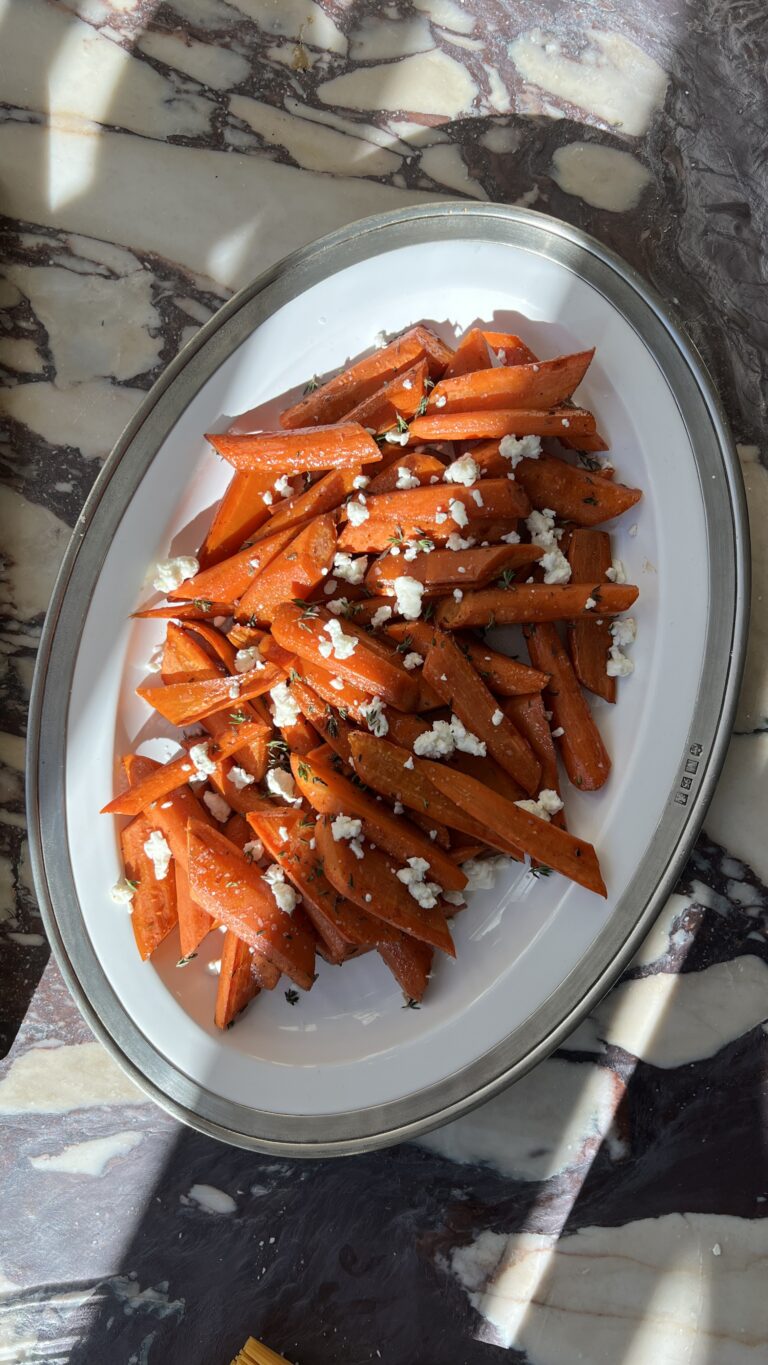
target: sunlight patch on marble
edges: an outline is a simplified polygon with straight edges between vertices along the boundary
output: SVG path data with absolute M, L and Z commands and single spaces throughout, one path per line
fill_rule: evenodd
M 425 13 L 436 23 L 456 32 L 467 34 L 474 30 L 476 20 L 474 16 L 454 0 L 413 0 L 414 8 Z
M 32 1048 L 13 1058 L 0 1082 L 0 1114 L 29 1113 L 67 1113 L 100 1106 L 149 1104 L 148 1100 L 115 1063 L 100 1043 L 95 1041 L 90 1043 L 66 1044 L 58 1047 Z
M 577 196 L 592 206 L 616 213 L 625 212 L 636 207 L 644 191 L 652 182 L 652 175 L 641 162 L 627 152 L 593 143 L 575 142 L 558 147 L 552 156 L 551 176 L 562 191 L 568 195 Z
M 768 841 L 766 837 L 766 816 L 768 784 L 768 729 L 758 733 L 733 736 L 715 794 L 704 821 L 704 828 L 709 837 L 752 867 L 764 884 L 768 885 Z
M 768 1019 L 768 965 L 755 955 L 743 955 L 732 960 L 715 964 L 700 971 L 677 974 L 662 972 L 619 983 L 582 1025 L 560 1045 L 563 1050 L 600 1050 L 601 1045 L 620 1047 L 629 1054 L 653 1066 L 668 1069 L 709 1058 Z
M 327 51 L 345 55 L 347 51 L 347 39 L 331 18 L 320 5 L 308 0 L 227 0 L 233 9 L 253 20 L 265 34 L 293 38 L 311 46 Z
M 757 1365 L 768 1331 L 768 1311 L 764 1289 L 768 1258 L 768 1219 L 751 1221 L 727 1215 L 672 1213 L 615 1227 L 587 1227 L 560 1239 L 527 1232 L 513 1234 L 502 1244 L 500 1233 L 483 1232 L 468 1246 L 454 1250 L 450 1266 L 484 1321 L 480 1339 L 523 1352 L 530 1365 L 571 1365 L 576 1358 L 597 1365 L 678 1365 L 707 1365 L 712 1361 L 728 1361 L 728 1365 Z
M 346 73 L 319 85 L 317 94 L 324 103 L 355 109 L 427 114 L 451 120 L 469 112 L 477 90 L 476 83 L 464 66 L 440 50 L 413 55 L 392 63 L 364 68 Z
M 72 1174 L 98 1178 L 103 1176 L 113 1162 L 127 1155 L 142 1142 L 142 1134 L 134 1130 L 123 1130 L 110 1135 L 69 1145 L 55 1153 L 42 1153 L 28 1158 L 30 1166 L 35 1170 L 41 1172 Z
M 737 448 L 744 477 L 751 535 L 752 593 L 748 646 L 744 674 L 735 726 L 736 732 L 750 732 L 760 728 L 768 730 L 768 534 L 768 469 L 761 463 L 758 446 L 740 444 Z
M 228 103 L 233 116 L 243 120 L 269 144 L 283 146 L 300 165 L 307 169 L 337 175 L 386 176 L 400 168 L 401 158 L 382 148 L 375 147 L 372 143 L 329 128 L 245 96 L 234 95 Z
M 404 56 L 434 48 L 435 44 L 429 23 L 418 16 L 394 20 L 374 15 L 364 15 L 350 31 L 350 60 L 355 61 L 380 61 Z
M 0 604 L 15 618 L 23 621 L 37 616 L 46 610 L 59 565 L 70 536 L 69 528 L 44 506 L 30 502 L 9 486 L 0 486 L 0 524 L 3 528 L 2 541 L 4 563 L 0 570 Z M 20 390 L 13 390 L 5 397 L 11 397 Z M 34 564 L 34 572 L 29 571 Z
M 576 37 L 577 43 L 584 44 L 578 61 L 565 55 L 557 32 L 548 33 L 537 28 L 515 39 L 509 46 L 509 54 L 524 80 L 581 109 L 610 128 L 629 136 L 640 137 L 647 131 L 653 115 L 663 106 L 669 75 L 643 50 L 621 34 L 591 29 Z
M 48 382 L 17 386 L 6 393 L 4 401 L 7 414 L 41 436 L 52 445 L 76 447 L 85 459 L 104 458 L 145 396 L 143 391 L 110 384 L 105 378 L 82 382 L 63 390 Z
M 631 967 L 650 966 L 665 957 L 673 944 L 673 933 L 675 922 L 690 908 L 691 901 L 689 897 L 676 894 L 671 894 L 656 921 L 632 960 Z M 689 934 L 682 930 L 683 937 L 687 938 Z

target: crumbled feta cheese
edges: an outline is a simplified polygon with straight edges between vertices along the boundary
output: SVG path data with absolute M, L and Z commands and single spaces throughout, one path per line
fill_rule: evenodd
M 500 726 L 504 718 L 504 714 L 501 710 L 497 708 L 494 712 L 492 716 L 492 724 L 497 727 Z
M 274 482 L 273 487 L 276 492 L 282 497 L 287 497 L 293 494 L 293 488 L 287 475 L 282 475 Z
M 597 603 L 595 599 L 591 595 L 586 600 L 584 604 L 584 610 L 590 610 L 596 607 Z
M 264 852 L 263 843 L 256 838 L 245 843 L 242 851 L 247 860 L 254 862 L 259 862 L 263 856 Z
M 196 777 L 203 780 L 215 772 L 216 763 L 210 756 L 208 742 L 202 742 L 192 746 L 189 751 L 189 757 L 193 763 Z
M 516 800 L 515 805 L 542 820 L 549 822 L 552 815 L 560 811 L 563 807 L 563 802 L 557 793 L 551 789 L 542 789 L 537 800 Z
M 365 489 L 370 482 L 370 477 L 360 474 L 353 479 L 353 489 L 360 491 Z
M 409 490 L 420 486 L 420 480 L 405 466 L 398 466 L 397 471 L 397 475 L 395 487 L 399 490 Z
M 385 605 L 378 608 L 374 613 L 371 619 L 371 624 L 375 630 L 381 627 L 392 617 L 392 607 Z
M 499 443 L 499 454 L 510 462 L 513 471 L 523 459 L 538 459 L 541 453 L 541 439 L 537 436 L 528 435 L 519 439 L 511 435 L 506 435 Z
M 143 851 L 153 864 L 155 880 L 160 881 L 166 878 L 172 855 L 171 850 L 163 834 L 157 830 L 153 830 L 143 845 Z
M 393 811 L 395 815 L 400 815 L 404 812 L 404 807 L 402 803 L 396 800 L 393 805 Z
M 463 598 L 463 591 L 457 587 L 453 591 L 453 597 L 456 602 L 460 602 Z
M 611 623 L 610 630 L 612 636 L 615 644 L 621 647 L 633 644 L 635 642 L 637 634 L 637 627 L 635 619 L 631 617 L 617 618 Z
M 146 665 L 149 672 L 156 673 L 160 671 L 162 666 L 165 644 L 161 643 L 154 646 Z
M 409 437 L 409 431 L 402 432 L 397 429 L 393 429 L 385 433 L 385 438 L 389 443 L 404 446 L 408 445 Z
M 350 849 L 356 858 L 360 860 L 365 856 L 361 840 L 362 828 L 362 823 L 360 819 L 350 817 L 340 814 L 331 821 L 331 830 L 334 841 L 348 840 Z
M 167 593 L 179 587 L 181 583 L 195 576 L 199 571 L 199 561 L 193 556 L 180 556 L 159 561 L 154 568 L 153 586 L 156 590 Z
M 403 661 L 406 670 L 411 671 L 424 664 L 424 658 L 418 652 L 412 651 L 406 655 Z
M 397 576 L 393 582 L 398 612 L 408 620 L 416 620 L 421 614 L 424 587 L 422 583 L 410 576 Z
M 335 676 L 330 679 L 330 684 L 335 690 L 340 691 L 344 690 L 345 684 L 345 680 L 337 676 Z
M 261 657 L 259 649 L 255 644 L 238 650 L 235 655 L 234 662 L 234 668 L 236 673 L 241 674 L 255 669 L 262 670 L 265 668 L 265 662 Z
M 627 677 L 634 671 L 634 664 L 623 652 L 623 648 L 634 643 L 636 636 L 636 623 L 634 618 L 628 617 L 611 622 L 610 629 L 614 642 L 610 649 L 606 667 L 607 675 L 613 677 Z
M 121 878 L 110 888 L 110 898 L 115 904 L 122 905 L 130 905 L 134 897 L 136 888 L 125 878 Z
M 287 681 L 283 681 L 270 690 L 269 694 L 272 703 L 271 712 L 274 723 L 278 728 L 295 726 L 298 720 L 300 709 L 290 690 L 290 685 Z
M 403 766 L 405 769 L 412 770 L 414 769 L 414 761 L 413 756 L 409 756 L 407 760 L 404 762 Z
M 471 489 L 471 495 L 473 499 L 478 507 L 483 507 L 484 503 L 480 489 Z
M 439 509 L 435 513 L 435 523 L 441 525 L 447 521 L 447 513 Z
M 410 894 L 422 908 L 430 909 L 437 905 L 442 889 L 438 884 L 426 881 L 425 877 L 430 865 L 427 860 L 413 856 L 407 860 L 408 866 L 397 870 L 396 876 L 408 889 Z
M 468 523 L 468 516 L 466 508 L 463 502 L 458 500 L 452 500 L 448 506 L 448 512 L 454 522 L 460 527 L 465 527 Z
M 239 766 L 233 764 L 230 768 L 227 774 L 229 780 L 237 791 L 241 791 L 255 782 L 255 777 Z
M 369 516 L 369 511 L 365 505 L 356 501 L 348 502 L 346 506 L 347 517 L 350 525 L 354 527 L 360 526 Z
M 371 893 L 365 893 L 364 899 L 366 903 L 371 903 L 372 901 L 372 897 Z
M 563 727 L 558 727 L 551 732 L 553 739 L 561 738 L 565 732 Z
M 479 477 L 480 471 L 476 462 L 470 454 L 465 454 L 446 467 L 443 476 L 443 480 L 448 483 L 461 484 L 468 487 L 475 483 Z
M 562 426 L 569 429 L 570 423 L 569 419 L 565 418 L 562 418 L 561 421 Z
M 549 509 L 544 509 L 540 511 L 534 510 L 526 519 L 526 525 L 531 536 L 532 543 L 537 545 L 546 550 L 555 549 L 563 531 L 555 527 L 555 513 Z
M 333 568 L 335 576 L 351 584 L 358 585 L 362 582 L 368 567 L 368 558 L 364 556 L 355 557 L 345 552 L 337 552 L 334 557 Z
M 239 697 L 241 689 L 241 684 L 237 679 L 233 679 L 230 683 L 228 690 L 228 695 L 230 699 L 235 700 Z
M 418 736 L 414 742 L 413 746 L 414 754 L 431 759 L 439 759 L 452 756 L 456 746 L 453 732 L 449 723 L 443 720 L 435 720 L 432 725 L 431 729 Z
M 225 823 L 228 819 L 231 813 L 231 808 L 220 794 L 208 791 L 203 794 L 203 802 L 213 817 L 220 823 Z
M 280 910 L 287 914 L 291 915 L 299 900 L 299 896 L 293 887 L 286 882 L 283 869 L 275 864 L 271 864 L 266 870 L 262 879 L 267 883 Z
M 461 892 L 455 891 L 444 891 L 443 894 L 445 900 L 452 905 L 460 907 L 465 905 L 466 901 L 464 896 Z
M 377 737 L 384 737 L 389 732 L 389 725 L 384 710 L 384 704 L 381 698 L 376 695 L 367 707 L 362 710 L 362 715 L 366 722 L 369 731 Z
M 337 579 L 331 578 L 326 581 L 323 587 L 323 591 L 326 596 L 332 595 L 336 590 L 338 586 Z
M 609 581 L 621 584 L 625 584 L 627 580 L 624 565 L 620 559 L 614 558 L 612 562 L 612 566 L 606 570 L 606 577 Z
M 401 551 L 400 547 L 397 545 L 391 545 L 389 552 L 392 556 L 397 557 L 400 555 Z
M 571 579 L 571 566 L 559 547 L 546 551 L 538 562 L 544 572 L 544 584 L 565 584 Z M 594 601 L 590 600 L 594 606 Z
M 343 660 L 352 656 L 356 650 L 358 642 L 356 637 L 345 635 L 338 620 L 331 620 L 324 624 L 323 629 L 330 637 L 329 641 L 320 641 L 319 650 L 323 657 L 328 658 L 332 655 L 337 659 Z
M 350 604 L 347 597 L 343 596 L 335 600 L 327 603 L 328 610 L 337 616 L 346 614 Z
M 448 537 L 446 543 L 446 549 L 455 552 L 472 548 L 477 543 L 473 537 L 462 538 L 458 532 L 453 532 Z
M 435 397 L 435 407 L 440 408 L 445 407 L 447 399 L 445 395 L 439 395 Z
M 467 729 L 456 715 L 452 713 L 450 725 L 456 747 L 459 751 L 478 756 L 486 756 L 487 750 L 485 742 L 480 740 L 475 734 Z
M 270 768 L 266 775 L 267 790 L 289 804 L 300 805 L 302 800 L 301 796 L 297 795 L 294 780 L 291 774 L 281 768 Z
M 261 496 L 263 501 L 267 506 L 272 505 L 274 500 L 272 492 L 269 490 L 265 490 Z
M 497 872 L 508 863 L 508 859 L 501 856 L 481 859 L 470 859 L 461 864 L 462 869 L 468 879 L 465 891 L 484 890 L 491 889 L 495 883 Z
M 520 544 L 520 537 L 519 533 L 515 531 L 510 532 L 501 536 L 501 540 L 505 543 L 510 544 Z
M 412 379 L 406 379 L 402 381 L 402 388 L 408 391 L 412 390 L 413 384 Z

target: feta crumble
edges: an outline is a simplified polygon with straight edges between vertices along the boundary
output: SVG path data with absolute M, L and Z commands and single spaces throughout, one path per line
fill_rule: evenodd
M 471 489 L 471 495 L 473 499 L 478 507 L 483 507 L 484 503 L 480 489 Z
M 564 729 L 562 726 L 555 729 L 551 732 L 553 739 L 561 738 L 565 733 Z
M 396 877 L 407 887 L 410 894 L 422 908 L 429 909 L 437 905 L 442 889 L 438 884 L 426 881 L 425 878 L 430 866 L 427 860 L 413 856 L 407 860 L 408 866 L 397 870 Z
M 407 760 L 404 762 L 403 766 L 405 769 L 412 770 L 414 769 L 414 761 L 413 756 L 409 756 Z
M 347 597 L 343 596 L 335 600 L 327 603 L 328 610 L 337 616 L 346 614 L 350 604 Z
M 376 610 L 371 618 L 371 624 L 375 630 L 381 627 L 392 617 L 392 608 L 384 604 Z
M 345 682 L 342 678 L 335 676 L 330 679 L 330 684 L 335 690 L 340 691 L 344 690 Z
M 614 558 L 611 567 L 607 569 L 605 575 L 608 580 L 615 583 L 622 584 L 627 582 L 626 572 L 623 563 L 620 559 Z
M 395 487 L 399 490 L 409 490 L 420 486 L 420 480 L 405 466 L 398 466 L 397 471 L 397 475 Z
M 462 538 L 458 532 L 453 532 L 447 537 L 446 546 L 448 550 L 456 552 L 472 548 L 476 543 L 475 538 L 471 537 L 466 538 Z
M 362 820 L 341 814 L 333 819 L 331 823 L 331 830 L 334 841 L 348 840 L 350 850 L 358 860 L 362 860 L 364 856 L 364 851 L 361 840 L 362 830 Z
M 471 455 L 465 454 L 446 467 L 443 476 L 443 480 L 448 483 L 461 484 L 468 487 L 478 480 L 480 472 L 479 467 Z
M 274 482 L 273 487 L 280 497 L 288 497 L 292 495 L 293 489 L 289 479 L 287 475 L 282 475 Z
M 465 527 L 468 523 L 468 516 L 466 508 L 463 502 L 458 500 L 452 500 L 448 506 L 448 512 L 454 522 L 460 527 Z
M 135 894 L 136 889 L 127 879 L 123 877 L 116 882 L 110 889 L 110 897 L 113 902 L 118 905 L 126 905 L 130 906 Z
M 411 671 L 424 664 L 424 657 L 414 650 L 406 655 L 403 661 L 406 670 Z
M 586 600 L 584 604 L 584 610 L 590 610 L 595 608 L 597 604 L 596 600 L 590 595 Z
M 181 583 L 197 575 L 200 567 L 198 559 L 193 556 L 179 556 L 157 562 L 154 572 L 153 587 L 160 592 L 168 593 L 179 587 Z
M 333 563 L 333 572 L 336 577 L 354 585 L 359 585 L 363 580 L 368 567 L 368 558 L 364 556 L 355 557 L 345 552 L 336 552 Z
M 432 725 L 431 729 L 418 736 L 414 742 L 413 747 L 414 753 L 419 756 L 431 759 L 441 759 L 452 756 L 456 746 L 453 732 L 449 723 L 443 720 L 435 720 Z
M 272 505 L 274 500 L 272 492 L 270 490 L 266 490 L 261 494 L 263 503 L 268 506 Z
M 516 806 L 549 823 L 552 815 L 560 811 L 563 807 L 563 802 L 557 793 L 551 789 L 542 789 L 537 800 L 520 800 L 515 802 Z
M 264 849 L 262 841 L 257 839 L 253 839 L 245 843 L 242 851 L 247 860 L 254 862 L 259 862 L 264 853 Z
M 240 695 L 241 685 L 237 679 L 233 679 L 230 683 L 228 690 L 228 695 L 230 699 L 237 700 Z
M 409 431 L 402 432 L 395 428 L 385 433 L 385 438 L 389 443 L 404 446 L 408 445 L 409 437 Z
M 458 750 L 472 755 L 485 757 L 487 752 L 486 743 L 472 732 L 468 730 L 456 715 L 452 714 L 450 724 L 454 739 L 455 745 Z
M 266 666 L 264 661 L 261 657 L 259 649 L 255 644 L 238 650 L 235 655 L 234 660 L 234 668 L 236 673 L 240 674 L 250 671 L 254 669 L 263 670 Z
M 323 587 L 323 591 L 326 596 L 332 595 L 336 590 L 338 586 L 337 579 L 331 578 L 326 581 Z
M 203 794 L 203 802 L 213 817 L 220 823 L 225 823 L 228 819 L 231 813 L 231 808 L 221 795 L 214 792 L 208 791 Z
M 216 763 L 210 756 L 208 743 L 204 742 L 192 746 L 189 751 L 189 757 L 194 765 L 195 775 L 198 779 L 204 780 L 215 771 Z
M 370 477 L 360 474 L 353 479 L 353 490 L 361 491 L 368 487 L 370 481 Z
M 424 585 L 413 577 L 402 575 L 395 578 L 393 582 L 398 612 L 408 620 L 416 620 L 421 614 Z
M 457 603 L 462 601 L 464 595 L 462 590 L 458 587 L 453 590 L 453 598 Z
M 520 537 L 519 533 L 515 531 L 510 532 L 501 536 L 501 540 L 505 543 L 510 544 L 520 544 Z
M 492 724 L 497 727 L 501 725 L 504 718 L 504 712 L 497 708 L 494 712 L 492 716 Z
M 287 914 L 291 915 L 299 900 L 298 894 L 292 886 L 286 882 L 284 870 L 275 864 L 271 864 L 266 870 L 262 879 L 267 883 L 280 910 Z
M 319 650 L 323 657 L 328 658 L 332 656 L 339 660 L 343 660 L 352 656 L 356 650 L 358 641 L 355 637 L 345 635 L 338 620 L 331 620 L 324 624 L 323 629 L 331 638 L 327 641 L 320 641 Z
M 266 775 L 266 784 L 269 792 L 291 805 L 300 805 L 302 798 L 296 792 L 295 783 L 291 774 L 280 768 L 270 768 Z
M 463 871 L 468 879 L 465 891 L 484 890 L 491 889 L 494 885 L 498 871 L 507 864 L 509 860 L 502 856 L 480 859 L 469 859 L 461 864 Z
M 274 723 L 278 728 L 294 726 L 298 721 L 300 709 L 290 690 L 289 682 L 283 681 L 270 690 L 269 694 L 272 704 L 270 709 Z
M 384 709 L 384 704 L 381 698 L 376 695 L 367 707 L 361 710 L 369 731 L 377 737 L 383 737 L 389 732 L 389 726 Z
M 347 502 L 346 509 L 349 524 L 355 527 L 360 526 L 369 516 L 369 512 L 366 506 L 358 501 Z
M 439 395 L 435 397 L 435 407 L 440 408 L 445 407 L 447 400 L 445 395 Z
M 506 435 L 499 443 L 499 454 L 510 462 L 513 471 L 523 459 L 538 459 L 541 453 L 541 442 L 540 437 L 529 435 L 519 439 L 511 435 Z
M 634 643 L 636 636 L 636 623 L 634 618 L 628 617 L 611 622 L 610 629 L 614 642 L 610 648 L 606 668 L 607 675 L 611 677 L 627 677 L 634 671 L 634 663 L 623 653 L 623 648 Z
M 160 881 L 166 878 L 172 855 L 170 847 L 162 833 L 157 830 L 153 830 L 143 845 L 143 851 L 153 864 L 154 876 L 156 881 Z
M 241 791 L 255 782 L 255 777 L 240 766 L 232 764 L 227 774 L 229 780 L 237 791 Z
M 544 572 L 544 584 L 565 584 L 570 580 L 572 571 L 569 562 L 558 546 L 553 549 L 547 550 L 538 562 Z M 589 599 L 594 607 L 594 599 Z

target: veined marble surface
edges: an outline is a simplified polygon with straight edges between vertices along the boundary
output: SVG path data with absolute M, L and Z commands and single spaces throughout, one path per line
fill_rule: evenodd
M 0 1362 L 226 1362 L 251 1332 L 305 1365 L 372 1361 L 424 1365 L 509 1359 L 530 1365 L 753 1365 L 768 1358 L 767 1266 L 768 880 L 764 777 L 768 758 L 766 376 L 767 301 L 764 272 L 767 28 L 762 0 L 611 4 L 506 0 L 71 0 L 0 0 L 0 178 L 5 275 L 0 287 L 3 426 L 0 795 L 0 1044 L 11 1052 L 0 1070 Z M 688 869 L 640 954 L 606 1000 L 556 1055 L 495 1102 L 413 1146 L 332 1164 L 275 1162 L 225 1148 L 181 1128 L 142 1098 L 89 1035 L 53 966 L 47 960 L 25 846 L 22 780 L 26 702 L 43 614 L 69 531 L 107 451 L 164 365 L 230 293 L 287 251 L 342 223 L 435 194 L 523 203 L 567 219 L 621 252 L 671 302 L 712 369 L 740 447 L 753 526 L 755 583 L 750 651 L 736 730 L 719 789 Z

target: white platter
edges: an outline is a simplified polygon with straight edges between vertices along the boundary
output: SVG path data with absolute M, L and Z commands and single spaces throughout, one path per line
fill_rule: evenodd
M 711 385 L 683 335 L 633 272 L 596 243 L 562 224 L 525 210 L 459 204 L 415 209 L 367 220 L 299 252 L 232 300 L 192 341 L 151 393 L 113 452 L 81 517 L 58 583 L 41 650 L 32 707 L 29 776 L 35 875 L 51 941 L 70 987 L 89 1021 L 130 1073 L 179 1118 L 234 1143 L 300 1155 L 338 1154 L 400 1140 L 454 1116 L 515 1078 L 555 1046 L 614 979 L 670 890 L 698 828 L 724 753 L 741 665 L 748 594 L 745 518 L 738 465 Z M 622 481 L 644 488 L 645 498 L 612 529 L 617 552 L 640 591 L 634 676 L 620 683 L 617 707 L 599 705 L 599 722 L 613 758 L 613 776 L 600 794 L 568 793 L 569 826 L 597 845 L 610 895 L 605 902 L 557 877 L 523 881 L 514 867 L 453 922 L 458 961 L 439 960 L 422 1009 L 407 1010 L 383 965 L 371 954 L 339 969 L 322 964 L 314 989 L 291 1008 L 281 990 L 266 994 L 223 1036 L 212 1025 L 216 980 L 200 966 L 220 953 L 220 942 L 207 942 L 194 966 L 180 971 L 170 942 L 146 965 L 135 952 L 129 917 L 112 906 L 107 893 L 120 872 L 115 824 L 96 812 L 112 796 L 118 755 L 131 746 L 158 753 L 159 726 L 134 693 L 162 626 L 128 619 L 145 594 L 146 569 L 167 554 L 194 553 L 227 480 L 228 467 L 212 458 L 202 433 L 376 345 L 375 337 L 424 320 L 449 341 L 475 321 L 519 332 L 541 356 L 597 345 L 597 355 L 576 398 L 595 412 Z

